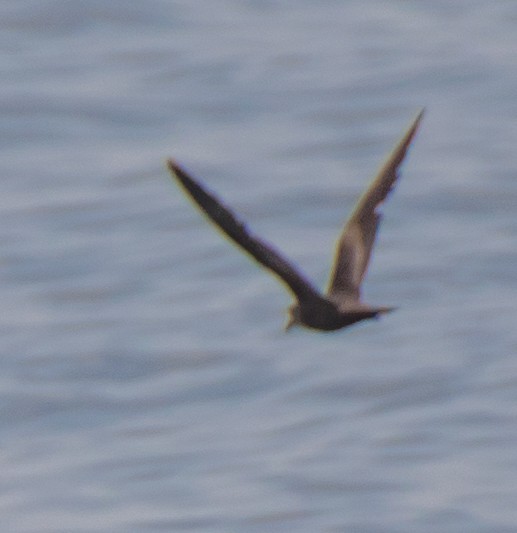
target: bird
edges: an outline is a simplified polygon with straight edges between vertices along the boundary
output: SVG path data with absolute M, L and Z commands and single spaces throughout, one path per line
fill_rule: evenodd
M 238 217 L 210 191 L 191 175 L 173 158 L 167 160 L 168 170 L 199 209 L 228 237 L 257 262 L 274 274 L 292 294 L 294 301 L 287 309 L 288 319 L 285 327 L 286 331 L 295 325 L 321 331 L 334 331 L 368 319 L 377 318 L 394 310 L 394 307 L 368 305 L 361 300 L 361 286 L 366 273 L 381 219 L 380 207 L 395 185 L 400 173 L 399 168 L 417 131 L 424 113 L 423 108 L 413 120 L 405 133 L 388 156 L 369 186 L 359 198 L 337 241 L 334 261 L 326 292 L 322 293 L 288 260 L 271 245 L 253 234 L 242 220 Z

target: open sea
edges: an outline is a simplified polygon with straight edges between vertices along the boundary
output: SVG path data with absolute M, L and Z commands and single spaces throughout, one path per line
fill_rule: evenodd
M 517 518 L 517 2 L 469 0 L 297 0 L 148 0 L 144 2 L 89 0 L 3 0 L 0 9 L 0 531 L 8 533 L 188 533 L 516 533 Z M 278 282 L 220 236 L 192 206 L 166 172 L 164 160 L 172 155 L 227 202 L 260 236 L 280 249 L 321 287 L 325 285 L 337 237 L 355 201 L 419 109 L 427 110 L 395 191 L 383 207 L 384 218 L 364 289 L 367 303 L 398 306 L 397 312 L 332 334 L 282 329 L 290 296 Z

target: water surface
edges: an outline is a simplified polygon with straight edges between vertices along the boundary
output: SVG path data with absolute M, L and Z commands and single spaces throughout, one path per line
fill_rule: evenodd
M 517 519 L 516 391 L 517 199 L 517 73 L 515 66 L 517 7 L 513 2 L 454 1 L 385 2 L 151 1 L 134 5 L 123 2 L 27 0 L 0 5 L 0 113 L 0 300 L 1 530 L 17 532 L 111 531 L 293 532 L 514 532 Z M 289 296 L 275 280 L 249 262 L 203 220 L 168 178 L 163 161 L 174 155 L 234 207 L 258 233 L 284 251 L 317 283 L 324 286 L 336 237 L 355 200 L 418 109 L 424 105 L 428 111 L 396 192 L 389 200 L 365 290 L 368 302 L 400 307 L 396 314 L 334 334 L 281 331 Z

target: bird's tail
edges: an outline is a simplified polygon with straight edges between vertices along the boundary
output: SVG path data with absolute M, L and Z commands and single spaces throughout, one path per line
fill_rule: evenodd
M 377 315 L 381 315 L 389 313 L 393 311 L 397 310 L 397 307 L 379 307 L 375 309 Z

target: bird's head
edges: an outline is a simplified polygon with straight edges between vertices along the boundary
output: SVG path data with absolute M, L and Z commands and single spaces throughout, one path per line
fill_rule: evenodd
M 301 324 L 301 319 L 300 308 L 297 302 L 288 307 L 287 311 L 288 315 L 288 319 L 285 327 L 285 331 L 290 330 L 293 326 Z

